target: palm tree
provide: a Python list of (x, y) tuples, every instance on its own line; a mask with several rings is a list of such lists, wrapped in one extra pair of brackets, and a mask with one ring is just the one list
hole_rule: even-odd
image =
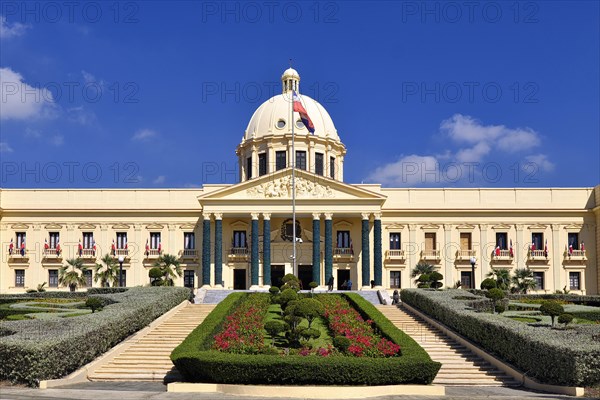
[(176, 256), (169, 254), (164, 254), (159, 256), (157, 260), (154, 264), (154, 266), (160, 269), (163, 274), (163, 285), (168, 286), (174, 286), (173, 278), (180, 277), (182, 276), (183, 272), (178, 259)]
[(73, 258), (67, 260), (67, 265), (60, 268), (59, 275), (59, 283), (64, 286), (68, 286), (71, 292), (74, 292), (78, 286), (86, 286), (86, 279), (84, 275), (87, 269), (83, 264), (83, 260), (80, 258)]
[(95, 270), (95, 275), (94, 280), (96, 283), (99, 279), (102, 287), (109, 287), (111, 282), (113, 287), (118, 286), (118, 280), (119, 280), (117, 263), (114, 257), (107, 253), (101, 260), (101, 263), (96, 263)]
[(435, 270), (434, 266), (426, 263), (418, 263), (412, 271), (411, 273), (411, 277), (413, 278), (417, 278), (414, 283), (418, 283), (418, 277), (421, 275), (426, 274), (430, 274), (435, 271)]
[(526, 294), (528, 290), (534, 289), (536, 286), (536, 282), (533, 277), (533, 272), (528, 268), (524, 268), (520, 269), (516, 269), (513, 276), (511, 280), (516, 290), (524, 294)]
[(507, 290), (510, 282), (510, 274), (508, 270), (504, 269), (492, 269), (487, 275), (487, 277), (490, 277), (495, 279), (497, 284), (497, 287), (502, 290)]

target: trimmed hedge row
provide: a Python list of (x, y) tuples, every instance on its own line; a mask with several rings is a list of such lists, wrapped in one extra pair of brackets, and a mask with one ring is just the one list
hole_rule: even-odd
[(413, 289), (406, 289), (401, 292), (402, 301), (416, 308), (481, 346), (489, 352), (515, 366), (529, 376), (543, 383), (572, 386), (593, 386), (600, 383), (600, 347), (598, 341), (600, 330), (595, 326), (583, 326), (566, 330), (552, 329), (548, 326), (531, 326), (502, 316), (484, 313), (478, 313), (466, 308), (464, 302), (452, 298), (462, 292), (457, 290), (432, 291)]
[(20, 293), (16, 294), (6, 294), (0, 295), (0, 304), (8, 303), (16, 301), (29, 300), (34, 300), (42, 298), (46, 299), (49, 298), (55, 298), (78, 299), (83, 298), (87, 296), (89, 292), (89, 289), (88, 292), (51, 291), (45, 292)]
[(507, 297), (511, 300), (516, 300), (514, 301), (523, 300), (560, 300), (576, 304), (600, 307), (600, 295), (585, 295), (563, 294), (509, 294)]
[(245, 355), (233, 354), (211, 350), (212, 337), (219, 328), (223, 320), (246, 296), (242, 293), (235, 293), (230, 295), (216, 307), (200, 326), (195, 329), (171, 354), (171, 359), (186, 381), (193, 382), (240, 383), (249, 384), (328, 385), (360, 385), (419, 384), (427, 384), (431, 383), (442, 364), (432, 361), (424, 350), (410, 338), (396, 328), (370, 304), (366, 304), (356, 297), (351, 295), (347, 297), (359, 310), (375, 322), (382, 333), (402, 346), (402, 356), (389, 358), (367, 358), (340, 356), (321, 357), (317, 356)]
[(89, 362), (138, 330), (146, 326), (156, 318), (188, 298), (189, 289), (177, 287), (136, 287), (120, 293), (93, 296), (103, 299), (105, 303), (113, 302), (101, 312), (65, 319), (8, 321), (0, 323), (0, 330), (3, 336), (0, 342), (0, 380), (7, 380), (17, 383), (25, 383), (29, 385), (36, 385), (42, 380), (59, 378), (72, 372)]

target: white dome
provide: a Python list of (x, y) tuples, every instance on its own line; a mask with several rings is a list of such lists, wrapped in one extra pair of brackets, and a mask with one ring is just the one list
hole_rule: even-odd
[[(291, 113), (290, 100), (290, 93), (288, 92), (273, 97), (262, 104), (254, 113), (247, 127), (244, 137), (246, 139), (258, 138), (269, 135), (280, 135), (291, 134), (291, 130), (290, 117)], [(314, 135), (335, 140), (339, 140), (336, 128), (330, 116), (323, 106), (313, 99), (308, 96), (300, 94), (301, 99), (304, 106), (315, 127)], [(294, 116), (296, 124), (294, 127), (294, 133), (298, 135), (303, 135), (310, 134), (306, 127), (301, 123), (299, 114), (295, 111)], [(284, 74), (284, 77), (289, 70), (287, 70)]]

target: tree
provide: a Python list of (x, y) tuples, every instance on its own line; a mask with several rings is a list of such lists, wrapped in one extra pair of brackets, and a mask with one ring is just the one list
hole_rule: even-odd
[(163, 276), (163, 272), (160, 268), (156, 267), (154, 267), (149, 270), (149, 277), (151, 280), (151, 286), (163, 286), (164, 284)]
[(491, 290), (489, 289), (497, 288), (497, 283), (495, 279), (491, 278), (485, 278), (481, 283), (480, 288), (483, 290)]
[(504, 310), (504, 306), (497, 303), (505, 297), (505, 295), (504, 291), (498, 288), (492, 288), (487, 291), (486, 296), (486, 297), (493, 301), (494, 306), (494, 310), (499, 313), (503, 312)]
[(419, 276), (419, 278), (415, 281), (418, 282), (417, 285), (418, 288), (430, 288), (430, 274), (424, 273)]
[(429, 274), (429, 276), (430, 286), (435, 289), (439, 289), (443, 285), (441, 281), (443, 280), (443, 276), (440, 272), (435, 271)]
[(74, 292), (78, 286), (86, 286), (86, 279), (84, 275), (87, 269), (83, 264), (83, 260), (80, 258), (73, 258), (67, 260), (67, 265), (60, 268), (59, 275), (59, 283), (64, 286), (68, 286), (71, 292)]
[(86, 300), (85, 304), (87, 308), (88, 306), (92, 311), (93, 314), (96, 310), (101, 310), (101, 309), (103, 305), (102, 301), (97, 297), (90, 297)]
[(290, 302), (298, 299), (298, 293), (293, 289), (286, 289), (281, 292), (281, 293), (279, 297), (279, 301), (281, 305), (282, 309), (286, 309), (288, 305)]
[(547, 300), (542, 303), (540, 307), (540, 311), (543, 315), (547, 315), (551, 317), (552, 325), (554, 327), (555, 317), (560, 315), (564, 313), (564, 309), (561, 304), (554, 300)]
[(565, 328), (574, 318), (574, 317), (572, 314), (568, 313), (563, 313), (558, 316), (558, 323), (564, 324)]
[(536, 283), (533, 277), (533, 272), (528, 268), (523, 268), (515, 270), (514, 275), (511, 279), (511, 281), (517, 291), (521, 293), (526, 294), (528, 290), (534, 289), (536, 287)]
[(287, 289), (292, 289), (296, 291), (300, 290), (300, 282), (299, 278), (292, 274), (286, 274), (282, 279), (283, 285), (281, 286), (281, 290), (282, 292)]
[(173, 255), (169, 254), (161, 254), (157, 260), (154, 264), (154, 267), (159, 268), (162, 273), (163, 284), (161, 285), (168, 286), (174, 286), (173, 278), (180, 277), (183, 275), (183, 271), (180, 265), (180, 263), (177, 257)]
[(508, 270), (504, 269), (491, 269), (493, 270), (486, 275), (489, 277), (491, 277), (496, 280), (497, 285), (497, 289), (498, 288), (502, 290), (507, 290), (509, 286), (510, 280), (510, 275)]
[(276, 341), (276, 337), (282, 332), (286, 331), (286, 324), (280, 321), (275, 320), (271, 320), (271, 321), (266, 322), (264, 327), (267, 332), (271, 337), (272, 341), (272, 345), (274, 346)]
[(417, 277), (423, 274), (430, 274), (435, 271), (435, 269), (433, 265), (421, 262), (420, 264), (419, 262), (411, 272), (411, 276), (412, 278), (416, 278), (418, 279), (415, 279), (415, 283), (416, 283), (420, 282)]
[(296, 306), (295, 313), (303, 318), (307, 319), (308, 323), (308, 328), (311, 328), (312, 321), (324, 314), (324, 309), (323, 304), (319, 301), (312, 298), (304, 298), (306, 299), (299, 300)]
[(109, 287), (112, 282), (112, 287), (117, 287), (119, 279), (119, 271), (116, 260), (111, 255), (107, 253), (102, 258), (100, 263), (96, 263), (94, 280), (95, 282), (100, 281), (101, 287)]

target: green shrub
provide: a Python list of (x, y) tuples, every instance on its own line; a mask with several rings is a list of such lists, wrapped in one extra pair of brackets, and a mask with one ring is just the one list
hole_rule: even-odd
[(85, 306), (91, 309), (93, 314), (96, 310), (98, 310), (102, 309), (103, 303), (100, 298), (96, 297), (90, 297), (85, 301)]
[(264, 327), (267, 332), (271, 337), (273, 345), (274, 343), (275, 345), (275, 340), (278, 335), (286, 330), (286, 324), (280, 321), (275, 320), (271, 320), (271, 321), (266, 322)]
[(496, 304), (494, 308), (495, 312), (499, 314), (503, 313), (506, 309), (506, 307), (502, 304)]
[(281, 289), (282, 292), (286, 290), (287, 289), (292, 289), (296, 291), (300, 290), (300, 287), (301, 283), (298, 277), (297, 277), (293, 274), (286, 274), (282, 279), (283, 286), (282, 284)]
[(495, 302), (504, 298), (505, 296), (505, 292), (500, 289), (496, 288), (492, 288), (486, 293), (486, 297), (490, 299)]
[(573, 321), (574, 317), (572, 314), (567, 313), (563, 313), (558, 316), (558, 323), (566, 325), (565, 326), (565, 327), (571, 322)]
[(309, 283), (309, 287), (310, 289), (314, 289), (318, 287), (319, 286), (318, 283), (317, 283), (313, 281)]
[(542, 303), (539, 310), (543, 315), (547, 315), (551, 317), (552, 322), (552, 326), (554, 326), (555, 318), (556, 317), (564, 313), (564, 309), (562, 305), (556, 301), (552, 300), (547, 300)]
[(478, 345), (519, 369), (527, 372), (528, 376), (543, 383), (570, 386), (591, 386), (600, 384), (600, 348), (598, 344), (600, 333), (597, 325), (577, 325), (576, 329), (564, 330), (552, 330), (548, 327), (532, 326), (501, 316), (483, 313), (477, 313), (464, 307), (464, 302), (452, 298), (465, 292), (456, 290), (430, 291), (406, 289), (400, 293), (403, 302), (422, 311)]
[(497, 288), (497, 283), (495, 279), (491, 278), (486, 278), (481, 282), (480, 287), (483, 290), (489, 290), (495, 288)]
[(298, 299), (298, 294), (296, 290), (295, 289), (287, 288), (289, 289), (284, 289), (281, 293), (279, 297), (279, 301), (281, 305), (282, 309), (285, 309), (290, 302)]
[(276, 286), (271, 286), (269, 289), (269, 293), (271, 293), (273, 295), (277, 295), (280, 291), (280, 289)]
[(310, 328), (312, 323), (314, 319), (319, 317), (324, 314), (324, 309), (323, 305), (320, 301), (310, 298), (306, 298), (298, 301), (295, 312), (298, 315), (308, 320), (308, 327)]
[(349, 339), (347, 337), (343, 336), (335, 336), (333, 340), (333, 344), (336, 348), (342, 352), (346, 352), (351, 343)]

